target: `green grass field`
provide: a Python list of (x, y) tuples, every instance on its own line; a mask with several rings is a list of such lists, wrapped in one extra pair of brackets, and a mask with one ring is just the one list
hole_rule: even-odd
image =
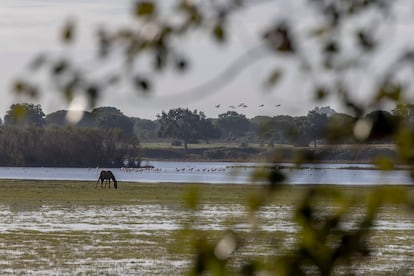
[[(119, 183), (119, 189), (103, 190), (95, 188), (95, 182), (0, 180), (0, 274), (61, 274), (176, 275), (185, 274), (193, 261), (194, 242), (204, 236), (210, 244), (216, 243), (230, 228), (243, 240), (234, 259), (228, 263), (235, 271), (243, 260), (257, 258), (264, 261), (287, 252), (294, 246), (298, 227), (293, 218), (295, 207), (308, 189), (303, 186), (289, 186), (275, 193), (253, 217), (246, 204), (263, 193), (265, 187), (249, 185), (211, 185), (155, 184)], [(368, 261), (354, 268), (362, 275), (392, 275), (396, 272), (412, 275), (414, 264), (413, 252), (414, 238), (412, 232), (414, 228), (412, 213), (391, 204), (382, 210), (370, 240), (372, 254)], [(353, 208), (350, 216), (357, 217), (363, 213), (363, 201), (372, 187), (340, 187), (346, 197), (358, 203)], [(321, 203), (321, 210), (333, 210), (338, 207), (338, 202), (326, 201)]]

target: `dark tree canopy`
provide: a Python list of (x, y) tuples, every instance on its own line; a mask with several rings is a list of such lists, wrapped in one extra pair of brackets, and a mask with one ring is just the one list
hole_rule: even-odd
[(239, 136), (247, 132), (250, 128), (250, 123), (248, 119), (247, 119), (245, 115), (237, 113), (236, 111), (228, 111), (228, 112), (221, 114), (219, 114), (217, 122), (218, 127), (219, 127), (224, 134), (226, 138), (227, 141), (231, 141), (235, 139), (235, 137)]
[(5, 125), (14, 126), (42, 126), (45, 121), (45, 115), (42, 110), (40, 105), (37, 105), (29, 103), (20, 103), (18, 104), (13, 104), (7, 112), (4, 118)]
[(183, 140), (185, 149), (187, 149), (189, 141), (196, 139), (199, 139), (201, 136), (203, 121), (206, 120), (205, 116), (203, 112), (198, 112), (197, 110), (191, 111), (187, 108), (176, 108), (168, 111), (168, 113), (162, 111), (161, 116), (159, 113), (157, 116), (160, 125), (159, 132), (158, 131), (160, 137), (169, 137)]

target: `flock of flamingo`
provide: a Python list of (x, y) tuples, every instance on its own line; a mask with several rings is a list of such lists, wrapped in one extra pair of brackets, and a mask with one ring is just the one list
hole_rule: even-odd
[[(214, 168), (216, 167), (208, 168), (203, 168), (189, 167), (185, 167), (183, 168), (179, 168), (171, 169), (175, 172), (179, 173), (183, 173), (188, 172), (186, 173), (197, 172), (224, 172), (228, 169), (223, 167), (221, 168)], [(168, 169), (154, 168), (136, 168), (122, 167), (119, 169), (123, 172), (128, 173), (133, 173), (152, 172), (168, 172)]]

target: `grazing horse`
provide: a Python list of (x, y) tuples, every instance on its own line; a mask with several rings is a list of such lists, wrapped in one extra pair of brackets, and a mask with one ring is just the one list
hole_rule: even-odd
[[(110, 190), (110, 183), (112, 179), (114, 183), (114, 188), (117, 189), (117, 181), (115, 178), (114, 174), (109, 170), (108, 171), (102, 170), (96, 184), (95, 188), (96, 190), (99, 181), (101, 181), (101, 188), (107, 187), (106, 186), (107, 182)], [(104, 180), (105, 182), (105, 186), (103, 186)]]

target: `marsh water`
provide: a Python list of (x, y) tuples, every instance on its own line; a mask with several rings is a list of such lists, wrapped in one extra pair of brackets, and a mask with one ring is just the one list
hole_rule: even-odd
[[(150, 169), (138, 168), (111, 168), (118, 181), (160, 183), (189, 183), (234, 184), (265, 183), (264, 179), (252, 181), (252, 177), (257, 170), (267, 164), (234, 162), (176, 162), (154, 161), (147, 164), (155, 167)], [(287, 175), (286, 184), (326, 184), (349, 185), (402, 184), (409, 184), (413, 182), (407, 170), (380, 171), (368, 164), (339, 164), (304, 164), (299, 170), (291, 164), (281, 164), (282, 170)], [(98, 179), (99, 173), (103, 168), (67, 168), (33, 167), (0, 167), (0, 179), (54, 180), (68, 180), (93, 181)]]

